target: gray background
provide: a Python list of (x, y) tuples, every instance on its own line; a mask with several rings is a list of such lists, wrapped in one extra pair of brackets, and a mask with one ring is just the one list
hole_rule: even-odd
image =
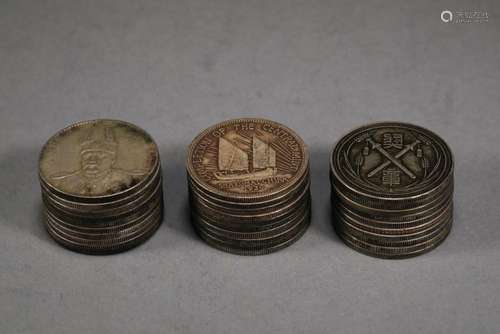
[[(496, 1), (329, 1), (238, 1), (151, 1), (78, 1), (0, 1), (0, 333), (487, 333), (500, 332), (500, 242), (498, 190), (500, 108), (500, 4)], [(402, 261), (379, 260), (362, 255), (343, 245), (331, 228), (327, 158), (334, 142), (352, 127), (379, 120), (398, 120), (417, 123), (438, 132), (452, 147), (456, 159), (456, 217), (452, 233), (443, 245), (424, 256)], [(198, 239), (189, 224), (184, 165), (187, 145), (198, 132), (220, 120), (243, 116), (263, 116), (293, 127), (310, 146), (314, 214), (311, 228), (299, 242), (281, 252), (261, 257), (239, 257), (212, 249)], [(36, 162), (41, 145), (57, 130), (72, 122), (99, 117), (124, 119), (145, 128), (159, 143), (164, 168), (166, 213), (164, 224), (146, 244), (123, 254), (99, 257), (82, 255), (65, 250), (54, 243), (43, 229)], [(472, 8), (487, 10), (491, 19), (486, 24), (446, 24), (439, 21), (442, 9), (456, 11)]]

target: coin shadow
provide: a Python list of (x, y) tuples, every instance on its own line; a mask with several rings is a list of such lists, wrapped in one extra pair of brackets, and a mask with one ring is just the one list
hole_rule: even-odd
[(326, 147), (319, 147), (310, 151), (310, 167), (312, 206), (311, 229), (317, 232), (326, 238), (331, 239), (340, 243), (341, 241), (336, 234), (333, 228), (333, 219), (330, 198), (331, 188), (329, 178), (329, 170), (330, 148)]
[(497, 227), (499, 221), (495, 217), (499, 215), (498, 202), (496, 195), (500, 184), (500, 180), (497, 175), (498, 171), (490, 167), (500, 161), (499, 157), (492, 158), (481, 152), (478, 156), (466, 157), (456, 154), (455, 159), (453, 207), (453, 220), (451, 232), (441, 245), (430, 253), (442, 256), (458, 256), (464, 253), (469, 254), (473, 252), (490, 252), (494, 249), (498, 254), (500, 233)]
[(0, 183), (2, 186), (2, 190), (0, 194), (0, 217), (2, 224), (2, 228), (6, 227), (14, 231), (22, 230), (22, 233), (28, 233), (45, 242), (53, 242), (43, 226), (43, 207), (38, 180), (38, 150), (31, 148), (16, 147), (11, 151), (4, 153), (0, 159)]
[(167, 228), (172, 229), (191, 239), (198, 239), (196, 234), (190, 222), (190, 218), (191, 214), (188, 197), (187, 177), (185, 167), (185, 159), (186, 152), (185, 147), (178, 146), (176, 147), (160, 147), (160, 153), (162, 162), (164, 201), (164, 224)]

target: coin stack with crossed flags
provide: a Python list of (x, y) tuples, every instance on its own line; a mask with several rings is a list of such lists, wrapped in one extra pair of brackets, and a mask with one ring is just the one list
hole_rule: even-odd
[(330, 165), (330, 175), (332, 187), (332, 200), (335, 230), (342, 240), (349, 246), (368, 255), (385, 258), (402, 258), (414, 256), (427, 252), (442, 243), (451, 230), (453, 216), (453, 161), (452, 154), (448, 146), (440, 137), (428, 130), (414, 125), (399, 123), (377, 123), (353, 130), (339, 141), (333, 150)]
[(270, 253), (286, 247), (301, 237), (307, 229), (310, 219), (309, 165), (308, 152), (304, 143), (293, 131), (278, 123), (262, 119), (236, 119), (220, 123), (206, 130), (196, 137), (189, 148), (187, 163), (188, 182), (193, 225), (198, 233), (209, 245), (227, 252), (244, 255), (257, 255)]
[(161, 223), (163, 212), (160, 159), (156, 144), (148, 134), (136, 126), (125, 122), (113, 120), (93, 120), (73, 124), (60, 131), (50, 138), (41, 151), (39, 165), (39, 175), (44, 206), (46, 228), (51, 236), (61, 245), (75, 251), (92, 254), (108, 254), (127, 250), (141, 243), (153, 234)]

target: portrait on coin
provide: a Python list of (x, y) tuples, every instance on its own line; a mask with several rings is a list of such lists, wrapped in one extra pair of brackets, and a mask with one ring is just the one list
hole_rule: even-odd
[(62, 172), (57, 173), (50, 176), (51, 181), (57, 186), (77, 194), (87, 195), (113, 193), (120, 190), (125, 189), (137, 182), (137, 178), (145, 175), (147, 171), (139, 169), (131, 170), (125, 170), (116, 166), (118, 147), (118, 142), (114, 134), (112, 127), (94, 127), (87, 132), (80, 143), (79, 147), (80, 168), (74, 171)]

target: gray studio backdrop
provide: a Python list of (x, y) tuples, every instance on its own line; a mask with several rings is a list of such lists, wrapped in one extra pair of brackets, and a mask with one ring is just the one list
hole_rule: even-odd
[[(0, 333), (380, 333), (496, 333), (500, 332), (500, 209), (498, 205), (500, 150), (500, 3), (496, 1), (285, 1), (123, 0), (47, 1), (1, 0), (0, 7)], [(450, 144), (456, 159), (455, 221), (453, 231), (444, 244), (432, 252), (413, 259), (393, 261), (370, 258), (343, 245), (331, 228), (328, 174), (328, 156), (334, 142), (353, 127), (382, 119), (412, 122), (437, 132)], [(311, 148), (313, 215), (311, 228), (297, 244), (275, 254), (259, 257), (234, 256), (212, 249), (199, 240), (189, 224), (184, 164), (187, 144), (203, 129), (224, 119), (255, 115), (279, 121), (296, 130)], [(145, 128), (159, 144), (163, 166), (166, 213), (163, 225), (147, 243), (131, 251), (113, 256), (87, 256), (71, 252), (56, 245), (43, 229), (36, 163), (41, 145), (59, 129), (72, 122), (100, 117), (123, 119)], [(488, 12), (488, 23), (444, 23), (439, 16), (444, 9), (454, 12), (475, 9)]]

